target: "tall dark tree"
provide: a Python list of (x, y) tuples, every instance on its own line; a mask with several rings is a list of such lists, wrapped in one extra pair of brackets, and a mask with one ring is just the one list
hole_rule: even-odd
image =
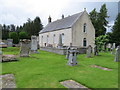
[(114, 43), (117, 43), (115, 44), (120, 45), (120, 13), (119, 13), (115, 21), (112, 32), (113, 32), (112, 36)]
[(11, 24), (10, 27), (11, 27), (11, 31), (16, 31), (16, 28), (14, 24)]
[(107, 11), (106, 4), (103, 4), (101, 7), (100, 12), (97, 12), (96, 9), (92, 9), (94, 10), (90, 12), (89, 15), (95, 29), (95, 33), (96, 31), (95, 36), (97, 37), (101, 35), (105, 35), (106, 31), (106, 28), (108, 23), (109, 22), (105, 19), (109, 17), (107, 14)]
[(8, 30), (6, 25), (4, 24), (2, 27), (2, 39), (7, 39), (9, 36), (9, 30)]
[(29, 39), (31, 36), (32, 35), (38, 35), (40, 30), (44, 29), (43, 28), (43, 26), (39, 17), (37, 17), (32, 21), (29, 17), (26, 23), (24, 23), (23, 27), (23, 31), (27, 32)]
[(108, 22), (106, 19), (110, 16), (107, 15), (107, 11), (106, 4), (104, 4), (101, 6), (100, 13), (98, 15), (98, 19), (99, 25), (98, 23), (99, 27), (99, 32), (98, 30), (99, 34), (100, 35), (105, 35), (106, 31), (106, 29)]
[(95, 33), (96, 31), (95, 36), (97, 37), (99, 33), (98, 34), (99, 29), (98, 24), (98, 11), (97, 13), (96, 8), (94, 8), (89, 14), (90, 18), (95, 29)]
[(39, 17), (36, 17), (34, 20), (34, 30), (35, 28), (34, 33), (36, 35), (38, 35), (41, 29), (42, 31), (43, 27), (43, 26)]

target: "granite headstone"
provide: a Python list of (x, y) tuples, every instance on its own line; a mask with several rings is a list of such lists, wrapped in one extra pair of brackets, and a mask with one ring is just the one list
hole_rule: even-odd
[(28, 57), (29, 56), (30, 48), (30, 40), (24, 39), (20, 41), (20, 57)]
[(91, 57), (92, 55), (92, 48), (90, 44), (87, 48), (87, 52), (86, 53), (87, 57)]
[(31, 36), (31, 53), (37, 53), (38, 46), (37, 43), (37, 37), (35, 36)]
[(114, 61), (116, 62), (120, 61), (120, 46), (117, 46), (116, 50), (115, 57)]

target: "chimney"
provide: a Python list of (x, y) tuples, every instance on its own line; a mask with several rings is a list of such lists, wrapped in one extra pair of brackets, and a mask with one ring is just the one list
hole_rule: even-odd
[(48, 22), (49, 23), (51, 23), (51, 19), (52, 19), (49, 15)]
[(62, 13), (62, 19), (64, 19), (64, 15)]

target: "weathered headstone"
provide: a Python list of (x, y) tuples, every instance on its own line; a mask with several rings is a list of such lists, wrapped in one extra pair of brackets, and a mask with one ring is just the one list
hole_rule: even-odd
[(20, 41), (20, 45), (21, 43), (20, 48), (20, 57), (28, 57), (30, 52), (30, 40), (24, 39)]
[(69, 54), (68, 63), (67, 64), (71, 66), (77, 65), (76, 56), (78, 51), (73, 49), (71, 49), (70, 51), (69, 49)]
[(2, 55), (2, 61), (0, 59), (0, 62), (8, 62), (14, 61), (18, 61), (17, 56), (15, 55)]
[(37, 37), (35, 36), (31, 36), (31, 53), (37, 53), (38, 46), (37, 43)]
[(13, 45), (13, 39), (7, 39), (7, 43), (8, 47), (12, 47)]
[(66, 59), (69, 59), (69, 57), (70, 51), (69, 53), (70, 47), (67, 48)]
[(73, 80), (67, 80), (60, 82), (63, 86), (70, 89), (70, 90), (74, 89), (72, 90), (91, 90), (89, 88)]
[(90, 44), (87, 48), (87, 53), (86, 51), (87, 57), (91, 57), (92, 55), (92, 48)]
[(96, 45), (95, 44), (94, 50), (94, 54), (95, 56), (98, 55), (98, 50)]
[(0, 88), (16, 88), (15, 79), (13, 74), (6, 74), (4, 75), (0, 75), (0, 82), (1, 80), (0, 84)]
[(111, 52), (111, 46), (110, 42), (107, 46), (109, 47), (107, 47), (109, 52), (110, 50)]
[(112, 48), (112, 50), (111, 54), (115, 54), (115, 43), (113, 43)]
[(60, 34), (59, 37), (58, 48), (62, 48), (63, 44), (62, 43), (62, 34)]
[(93, 67), (98, 68), (104, 70), (110, 71), (113, 70), (105, 67), (103, 67), (96, 65), (91, 65), (91, 67)]
[(120, 61), (120, 46), (117, 46), (116, 50), (115, 57), (114, 61), (116, 62)]

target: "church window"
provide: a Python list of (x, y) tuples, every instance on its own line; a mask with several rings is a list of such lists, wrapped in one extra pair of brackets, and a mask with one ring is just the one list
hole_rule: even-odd
[(53, 43), (56, 43), (56, 37), (54, 33), (53, 38)]
[(43, 35), (41, 39), (41, 44), (43, 44)]
[(87, 24), (85, 23), (84, 22), (83, 28), (83, 32), (87, 33), (86, 32), (87, 28)]
[(64, 42), (64, 33), (60, 34), (62, 35), (62, 45)]
[(47, 35), (47, 45), (49, 41), (49, 35)]
[(87, 42), (85, 37), (83, 40), (83, 46), (86, 47), (87, 46)]

